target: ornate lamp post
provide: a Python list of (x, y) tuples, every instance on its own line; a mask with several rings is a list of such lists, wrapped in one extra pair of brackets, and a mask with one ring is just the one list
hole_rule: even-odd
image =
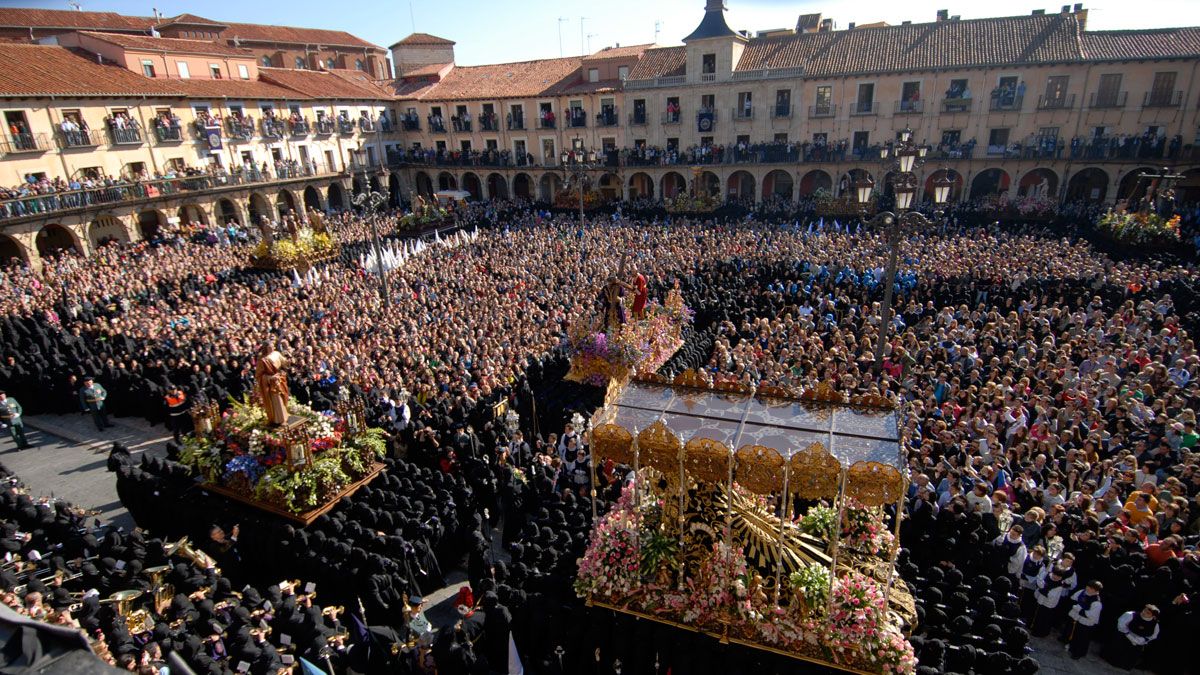
[[(364, 158), (365, 152), (361, 148), (354, 151), (356, 162), (363, 176), (364, 190), (352, 198), (353, 205), (360, 208), (367, 220), (371, 230), (373, 246), (381, 288), (381, 294), (386, 307), (390, 307), (390, 294), (386, 275), (383, 264), (380, 240), (377, 227), (378, 212), (387, 201), (387, 197), (378, 191), (367, 191), (369, 184)], [(385, 181), (390, 173), (385, 167), (383, 173)]]
[[(585, 152), (580, 145), (579, 150), (563, 151), (560, 156), (560, 162), (567, 177), (568, 184), (573, 180), (577, 183), (579, 192), (579, 209), (580, 227), (584, 227), (584, 186), (588, 173), (599, 168), (597, 153), (593, 150)], [(582, 139), (576, 137), (577, 141)]]
[[(884, 349), (890, 330), (892, 319), (893, 290), (897, 274), (899, 247), (906, 229), (929, 228), (934, 223), (920, 212), (911, 210), (917, 190), (918, 182), (915, 172), (922, 162), (928, 148), (913, 143), (911, 130), (906, 128), (900, 135), (899, 141), (892, 152), (892, 165), (897, 172), (892, 183), (895, 197), (895, 211), (886, 211), (876, 214), (868, 223), (884, 227), (889, 253), (879, 333), (877, 337), (874, 366), (877, 372), (881, 369)], [(853, 182), (853, 194), (864, 220), (875, 181), (865, 174)], [(952, 182), (944, 173), (934, 183), (933, 201), (936, 207), (935, 220), (941, 217), (941, 209), (948, 200)], [(888, 160), (889, 149), (885, 146), (881, 151), (881, 159)]]

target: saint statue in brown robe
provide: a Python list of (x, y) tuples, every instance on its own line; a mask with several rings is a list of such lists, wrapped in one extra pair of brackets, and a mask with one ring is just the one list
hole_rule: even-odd
[(265, 413), (269, 426), (276, 426), (285, 424), (288, 418), (287, 405), (289, 394), (285, 370), (287, 361), (273, 344), (266, 343), (261, 347), (255, 370), (256, 390)]

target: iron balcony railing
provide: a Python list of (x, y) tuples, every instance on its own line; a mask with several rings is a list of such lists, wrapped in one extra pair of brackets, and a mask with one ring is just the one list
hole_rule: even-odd
[(56, 133), (56, 137), (59, 147), (63, 149), (82, 148), (92, 148), (101, 145), (104, 141), (104, 135), (102, 131), (98, 130), (82, 130), (68, 131), (60, 130)]
[(183, 138), (183, 134), (182, 127), (178, 124), (171, 124), (169, 125), (155, 125), (154, 128), (155, 137), (159, 143), (175, 143), (182, 142)]
[(4, 154), (40, 153), (46, 151), (49, 147), (45, 133), (27, 133), (8, 134), (4, 137), (2, 150)]

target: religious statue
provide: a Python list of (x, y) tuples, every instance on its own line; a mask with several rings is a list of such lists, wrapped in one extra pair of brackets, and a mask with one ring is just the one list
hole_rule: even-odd
[(300, 236), (298, 220), (290, 214), (285, 219), (285, 226), (293, 243), (298, 245)]
[(269, 427), (286, 424), (288, 417), (287, 404), (289, 397), (285, 368), (288, 362), (271, 342), (262, 344), (255, 370), (256, 388), (262, 407), (265, 411)]
[(259, 229), (261, 238), (268, 248), (270, 248), (274, 240), (274, 232), (271, 224), (268, 218), (263, 215), (260, 220)]
[(1030, 196), (1040, 199), (1046, 199), (1049, 195), (1049, 181), (1044, 175), (1038, 184), (1031, 187), (1029, 191)]
[(413, 213), (419, 218), (424, 217), (428, 209), (428, 206), (424, 198), (419, 194), (415, 196), (413, 203)]
[(646, 278), (635, 266), (633, 270), (634, 277), (634, 281), (632, 285), (635, 293), (632, 308), (633, 315), (636, 320), (641, 320), (645, 319), (645, 310), (648, 299), (648, 284)]
[(313, 233), (322, 234), (327, 233), (327, 228), (323, 221), (323, 217), (321, 213), (314, 209), (310, 208), (308, 214), (309, 219)]

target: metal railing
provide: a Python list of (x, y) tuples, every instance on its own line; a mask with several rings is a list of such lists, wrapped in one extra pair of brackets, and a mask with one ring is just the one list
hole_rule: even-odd
[(523, 115), (519, 115), (515, 116), (510, 113), (507, 117), (507, 126), (508, 130), (525, 130)]
[(923, 101), (919, 100), (900, 100), (895, 102), (894, 114), (919, 114), (923, 112)]
[(311, 132), (311, 127), (307, 119), (303, 119), (290, 122), (291, 134), (299, 137), (306, 136)]
[(877, 105), (875, 101), (856, 101), (852, 104), (851, 113), (852, 116), (864, 116), (875, 115), (877, 112)]
[(736, 120), (751, 120), (754, 116), (754, 108), (752, 107), (748, 109), (743, 107), (735, 107), (733, 110), (733, 118)]
[(252, 123), (248, 121), (242, 121), (231, 118), (227, 120), (226, 130), (229, 137), (234, 140), (246, 141), (251, 139), (254, 134), (254, 128)]
[(1149, 91), (1144, 96), (1143, 107), (1148, 108), (1156, 108), (1179, 107), (1182, 101), (1182, 90), (1174, 91)]
[(1057, 96), (1039, 96), (1038, 105), (1038, 110), (1058, 110), (1073, 109), (1075, 106), (1075, 95), (1072, 94)]
[(262, 137), (274, 139), (282, 139), (286, 134), (285, 124), (282, 120), (265, 118), (260, 121)]
[(793, 113), (793, 107), (790, 105), (785, 105), (777, 104), (771, 107), (771, 118), (791, 118)]
[(45, 133), (19, 133), (15, 134), (10, 134), (5, 136), (0, 150), (5, 154), (34, 153), (42, 152), (48, 149), (46, 137)]
[(494, 132), (499, 130), (498, 117), (494, 114), (482, 113), (479, 118), (481, 130), (484, 131)]
[(616, 109), (614, 108), (610, 110), (602, 111), (596, 114), (596, 127), (613, 127), (619, 125), (619, 115)]
[(378, 120), (379, 129), (383, 133), (391, 133), (395, 131), (396, 127), (394, 123), (388, 119), (384, 118)]
[(1120, 91), (1118, 92), (1094, 92), (1090, 94), (1088, 107), (1095, 109), (1108, 109), (1125, 108), (1127, 101), (1127, 91)]
[(990, 99), (990, 111), (1020, 111), (1023, 105), (1023, 95), (1018, 94), (1014, 91), (1004, 91), (991, 94)]
[(644, 111), (640, 113), (637, 112), (629, 113), (628, 118), (628, 122), (629, 126), (642, 126), (647, 125), (647, 116)]
[(98, 130), (87, 130), (65, 131), (60, 129), (56, 134), (57, 143), (61, 149), (83, 148), (90, 148), (100, 146), (104, 141), (104, 136), (102, 131)]
[(550, 119), (543, 117), (539, 117), (539, 122), (538, 127), (542, 129), (552, 129), (556, 128), (557, 119)]
[(183, 133), (180, 124), (172, 124), (170, 125), (156, 125), (153, 127), (155, 136), (159, 143), (175, 143), (183, 141)]
[(315, 124), (315, 130), (317, 135), (331, 135), (334, 131), (334, 124), (332, 120), (327, 118), (322, 119), (318, 119)]
[(401, 121), (402, 129), (406, 131), (419, 131), (420, 127), (419, 118), (411, 117), (404, 117)]
[(113, 145), (140, 145), (143, 141), (141, 130), (137, 128), (128, 127), (124, 128), (110, 127), (110, 133)]
[(360, 117), (358, 120), (359, 129), (364, 132), (375, 132), (377, 127), (374, 119), (364, 117)]
[(567, 119), (567, 125), (571, 128), (582, 128), (587, 126), (587, 114), (581, 107), (576, 109), (572, 109)]
[(942, 100), (942, 113), (966, 113), (971, 112), (974, 103), (974, 99), (970, 97), (965, 97), (953, 98), (947, 97)]
[(355, 133), (357, 127), (354, 121), (349, 119), (337, 119), (337, 129), (339, 134), (344, 135), (351, 135)]
[(836, 116), (836, 105), (832, 104), (819, 104), (815, 105), (809, 106), (809, 118), (830, 118)]
[(662, 115), (662, 124), (666, 125), (671, 124), (678, 124), (681, 122), (682, 112), (664, 112)]
[(444, 120), (431, 115), (427, 117), (428, 126), (431, 133), (446, 133), (446, 130)]
[(466, 119), (468, 120), (458, 119), (456, 120), (452, 119), (452, 126), (455, 132), (463, 132), (468, 133), (472, 132), (472, 120)]

